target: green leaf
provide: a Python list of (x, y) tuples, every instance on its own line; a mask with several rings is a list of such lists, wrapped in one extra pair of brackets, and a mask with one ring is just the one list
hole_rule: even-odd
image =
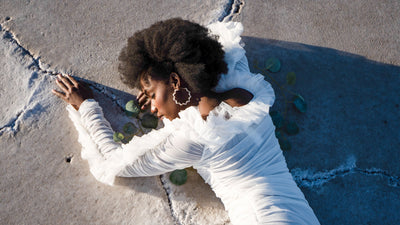
[(290, 141), (287, 138), (283, 137), (279, 139), (278, 139), (280, 146), (281, 150), (286, 151), (291, 150), (291, 145)]
[(118, 132), (114, 132), (113, 136), (113, 140), (116, 142), (120, 142), (124, 139), (124, 135), (122, 133)]
[(285, 124), (285, 128), (284, 128), (286, 133), (289, 135), (295, 135), (299, 133), (299, 128), (296, 122), (292, 121), (289, 122)]
[(132, 122), (130, 122), (126, 123), (123, 127), (123, 132), (126, 134), (131, 135), (136, 133), (137, 132), (137, 128), (136, 127)]
[(281, 63), (280, 63), (279, 59), (275, 58), (276, 57), (272, 57), (268, 59), (267, 59), (265, 64), (265, 68), (271, 72), (273, 72), (274, 73), (279, 71), (281, 67)]
[(287, 84), (290, 85), (294, 85), (296, 81), (296, 74), (293, 72), (289, 72), (289, 74), (288, 72), (286, 76)]
[(284, 124), (284, 119), (282, 115), (277, 111), (271, 111), (270, 114), (272, 120), (274, 125), (275, 125), (276, 128), (281, 128)]
[(142, 116), (141, 122), (142, 126), (146, 128), (156, 128), (158, 125), (158, 118), (155, 116), (151, 114), (146, 114)]
[(294, 106), (300, 111), (300, 112), (305, 113), (307, 109), (307, 105), (304, 99), (301, 95), (296, 95), (293, 101)]
[(140, 112), (140, 108), (137, 102), (133, 100), (131, 100), (127, 102), (125, 106), (125, 110), (126, 110), (125, 112), (127, 116), (136, 117), (137, 117)]
[(126, 135), (122, 141), (122, 143), (126, 144), (130, 142), (128, 141), (131, 141), (134, 136), (135, 135), (128, 135), (127, 137)]
[(131, 117), (135, 117), (138, 115), (136, 114), (125, 110), (125, 112), (126, 116)]
[(185, 183), (186, 183), (187, 179), (187, 171), (184, 169), (180, 169), (182, 170), (176, 170), (171, 173), (169, 177), (170, 181), (174, 184), (177, 185), (181, 185)]

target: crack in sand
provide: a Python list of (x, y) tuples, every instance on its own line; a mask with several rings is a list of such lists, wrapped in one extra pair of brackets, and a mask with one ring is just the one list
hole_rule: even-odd
[(164, 174), (159, 176), (162, 186), (166, 194), (168, 202), (170, 209), (171, 215), (175, 223), (175, 224), (180, 225), (182, 224), (179, 220), (178, 216), (173, 207), (170, 194), (170, 187), (167, 186), (167, 179)]
[(392, 175), (388, 172), (384, 170), (375, 168), (365, 169), (358, 168), (356, 165), (356, 160), (354, 157), (350, 157), (345, 164), (341, 165), (334, 169), (322, 172), (314, 172), (310, 170), (303, 170), (296, 168), (291, 171), (294, 180), (295, 180), (299, 187), (308, 187), (310, 188), (315, 187), (319, 187), (328, 182), (338, 177), (342, 177), (348, 175), (357, 173), (362, 174), (369, 176), (380, 176), (386, 178), (388, 181), (388, 185), (392, 187), (400, 187), (400, 176)]
[[(27, 49), (21, 45), (19, 41), (14, 34), (10, 31), (4, 28), (3, 24), (0, 24), (0, 30), (3, 39), (8, 41), (15, 45), (14, 51), (21, 51), (22, 56), (26, 55), (32, 60), (31, 64), (26, 67), (33, 71), (32, 76), (36, 76), (38, 71), (39, 72), (45, 75), (49, 75), (55, 78), (56, 75), (61, 73), (55, 71), (43, 69), (40, 62), (40, 56), (35, 58), (33, 54)], [(90, 81), (78, 77), (74, 77), (80, 81), (84, 81), (94, 90), (98, 92), (103, 94), (104, 96), (108, 98), (123, 110), (124, 108), (124, 104), (121, 99), (118, 99), (115, 95), (111, 93), (103, 86), (94, 82)], [(18, 112), (16, 116), (14, 116), (12, 120), (11, 118), (10, 122), (0, 128), (0, 136), (6, 131), (10, 131), (14, 133), (18, 131), (19, 122), (20, 117), (24, 114), (25, 110), (29, 108), (30, 101), (28, 101), (27, 105), (24, 106), (23, 109)], [(32, 91), (35, 92), (35, 90)]]
[[(29, 67), (28, 65), (28, 69), (33, 69), (52, 76), (55, 76), (62, 73), (54, 71), (44, 69), (39, 65), (41, 65), (40, 60), (40, 56), (35, 58), (31, 52), (27, 49), (23, 47), (15, 36), (10, 31), (5, 29), (0, 25), (0, 32), (4, 32), (3, 38), (17, 45), (16, 49), (20, 49), (23, 53), (24, 54), (28, 55), (33, 61), (33, 62)], [(85, 82), (99, 92), (103, 94), (110, 99), (119, 106), (123, 108), (124, 106), (116, 96), (108, 92), (105, 87), (99, 84), (94, 83), (94, 82), (77, 77), (73, 77), (80, 81), (84, 81)]]
[(230, 0), (226, 5), (224, 9), (224, 13), (222, 14), (218, 20), (219, 21), (223, 22), (227, 22), (231, 21), (238, 16), (241, 12), (245, 4), (244, 0)]
[[(29, 69), (35, 70), (41, 72), (46, 75), (49, 75), (54, 77), (58, 74), (60, 74), (60, 72), (44, 69), (42, 68), (40, 60), (40, 56), (36, 57), (26, 48), (21, 45), (20, 42), (13, 33), (9, 30), (5, 29), (3, 24), (8, 20), (0, 22), (0, 32), (4, 32), (2, 38), (9, 41), (17, 46), (15, 49), (21, 50), (22, 54), (27, 55), (32, 59), (32, 64), (28, 66), (28, 70)], [(226, 4), (223, 15), (222, 14), (218, 21), (226, 22), (230, 21), (238, 15), (240, 14), (243, 7), (245, 3), (243, 0), (231, 0)], [(105, 96), (118, 106), (119, 106), (121, 110), (124, 110), (124, 103), (122, 103), (122, 99), (118, 99), (115, 95), (109, 92), (105, 87), (101, 85), (88, 80), (84, 80), (89, 86), (96, 91), (103, 94)], [(25, 106), (23, 110), (18, 113), (8, 124), (0, 128), (0, 136), (5, 132), (3, 131), (9, 130), (14, 133), (18, 131), (18, 120), (24, 112), (27, 107)], [(74, 77), (79, 81), (83, 81), (83, 79), (78, 77)]]
[[(55, 71), (43, 69), (40, 62), (40, 57), (35, 58), (31, 52), (27, 49), (23, 47), (15, 36), (10, 31), (3, 28), (2, 24), (0, 24), (0, 32), (3, 32), (3, 39), (7, 40), (16, 45), (16, 50), (20, 50), (23, 55), (28, 55), (32, 60), (32, 64), (28, 66), (28, 69), (32, 69), (34, 71), (40, 72), (45, 75), (49, 75), (53, 77), (60, 73)], [(88, 80), (84, 80), (83, 78), (75, 77), (79, 81), (83, 81), (89, 85), (94, 90), (98, 92), (111, 99), (112, 103), (113, 102), (123, 110), (124, 108), (124, 103), (122, 103), (122, 99), (119, 99), (113, 94), (108, 91), (107, 88), (102, 85)], [(28, 106), (24, 106), (17, 114), (9, 123), (0, 128), (0, 136), (6, 131), (10, 131), (14, 133), (18, 131), (20, 117), (21, 118)], [(170, 189), (167, 185), (165, 176), (161, 174), (160, 178), (162, 185), (167, 197), (172, 217), (176, 225), (181, 225), (177, 215), (172, 206), (172, 202), (170, 196)]]
[(12, 32), (8, 30), (4, 29), (2, 25), (0, 25), (0, 32), (4, 32), (3, 36), (3, 39), (7, 40), (16, 45), (18, 46), (14, 49), (17, 50), (21, 50), (22, 54), (27, 55), (33, 60), (32, 64), (28, 66), (28, 69), (35, 69), (44, 73), (52, 73), (49, 71), (45, 70), (40, 67), (40, 60), (39, 62), (40, 57), (35, 58), (31, 52), (22, 46), (18, 40)]
[(12, 132), (14, 135), (18, 130), (19, 126), (19, 122), (18, 122), (24, 111), (25, 110), (22, 110), (17, 113), (17, 115), (12, 119), (11, 119), (9, 123), (0, 128), (0, 137), (5, 131)]

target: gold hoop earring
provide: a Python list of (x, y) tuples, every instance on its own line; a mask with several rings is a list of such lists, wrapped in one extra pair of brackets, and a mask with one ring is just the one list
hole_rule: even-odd
[[(186, 88), (182, 88), (182, 90), (180, 89), (175, 89), (173, 95), (173, 99), (176, 104), (182, 106), (186, 105), (190, 102), (191, 98), (191, 92)], [(179, 91), (186, 91), (187, 94), (186, 95), (188, 96), (186, 101), (184, 102), (180, 102), (176, 99), (176, 95), (178, 92)]]

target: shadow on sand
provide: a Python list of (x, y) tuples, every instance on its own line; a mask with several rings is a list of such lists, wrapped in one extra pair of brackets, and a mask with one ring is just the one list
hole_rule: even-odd
[[(290, 89), (302, 95), (308, 104), (307, 112), (302, 114), (291, 108), (287, 116), (291, 120), (297, 121), (300, 127), (300, 134), (288, 138), (292, 141), (292, 151), (284, 152), (289, 169), (298, 168), (305, 170), (323, 172), (337, 168), (344, 164), (346, 160), (352, 157), (356, 158), (356, 170), (365, 172), (334, 179), (321, 187), (302, 188), (306, 197), (320, 220), (321, 224), (397, 224), (400, 220), (400, 216), (390, 209), (400, 208), (400, 191), (398, 183), (393, 184), (392, 179), (400, 178), (400, 167), (398, 163), (400, 140), (400, 66), (386, 64), (370, 60), (361, 56), (333, 49), (283, 41), (262, 39), (251, 37), (243, 37), (251, 72), (259, 72), (255, 67), (255, 60), (262, 64), (268, 57), (278, 57), (281, 61), (282, 67), (280, 72), (271, 74), (281, 84), (285, 84), (285, 75), (289, 72), (295, 72), (297, 76), (296, 84)], [(283, 109), (282, 91), (272, 82), (277, 98), (275, 104), (272, 109), (279, 110)], [(369, 173), (374, 169), (381, 170), (386, 175)], [(338, 209), (338, 205), (345, 205), (344, 209)]]

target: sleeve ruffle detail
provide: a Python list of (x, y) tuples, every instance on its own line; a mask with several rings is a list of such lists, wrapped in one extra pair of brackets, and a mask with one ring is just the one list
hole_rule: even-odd
[(243, 25), (239, 22), (229, 22), (225, 23), (221, 22), (218, 22), (208, 25), (208, 29), (209, 29), (212, 35), (216, 35), (223, 48), (225, 52), (225, 61), (228, 66), (228, 73), (234, 71), (236, 63), (244, 57), (245, 57), (245, 51), (241, 45), (241, 39), (240, 35), (241, 35), (243, 31)]
[[(110, 185), (114, 184), (115, 177), (118, 173), (123, 167), (122, 163), (114, 160), (115, 156), (110, 158), (106, 160), (100, 152), (99, 153), (98, 147), (91, 137), (89, 133), (82, 122), (80, 112), (76, 111), (71, 105), (67, 105), (67, 109), (70, 118), (73, 122), (78, 132), (78, 140), (82, 147), (81, 155), (82, 159), (87, 160), (92, 174), (97, 180), (103, 183)], [(83, 105), (82, 103), (80, 110), (81, 111)], [(84, 103), (88, 106), (90, 104)], [(88, 110), (91, 107), (87, 107)]]
[[(245, 51), (242, 46), (240, 36), (243, 31), (243, 26), (237, 22), (230, 22), (226, 23), (218, 22), (208, 26), (212, 35), (218, 35), (218, 40), (223, 46), (225, 53), (225, 60), (229, 68), (227, 74), (222, 74), (218, 84), (215, 88), (215, 92), (223, 92), (235, 88), (242, 88), (251, 92), (254, 96), (252, 100), (246, 105), (239, 107), (233, 107), (223, 102), (211, 111), (206, 121), (203, 120), (197, 108), (191, 107), (179, 113), (180, 117), (193, 127), (198, 133), (200, 138), (211, 146), (216, 147), (223, 144), (235, 135), (241, 132), (248, 131), (253, 124), (257, 124), (264, 119), (268, 115), (270, 106), (273, 105), (275, 98), (274, 92), (270, 84), (265, 80), (263, 75), (250, 73)], [(253, 138), (257, 138), (256, 134)]]
[[(71, 105), (66, 106), (70, 118), (73, 122), (78, 132), (78, 141), (82, 146), (81, 157), (89, 162), (90, 171), (97, 180), (108, 185), (113, 185), (116, 177), (125, 171), (126, 167), (150, 150), (155, 148), (170, 135), (173, 129), (171, 124), (167, 124), (162, 128), (151, 132), (140, 137), (136, 136), (126, 145), (121, 145), (113, 141), (112, 136), (113, 132), (109, 123), (105, 120), (100, 106), (95, 100), (91, 99), (84, 101), (77, 112)], [(90, 134), (89, 129), (94, 134)]]

